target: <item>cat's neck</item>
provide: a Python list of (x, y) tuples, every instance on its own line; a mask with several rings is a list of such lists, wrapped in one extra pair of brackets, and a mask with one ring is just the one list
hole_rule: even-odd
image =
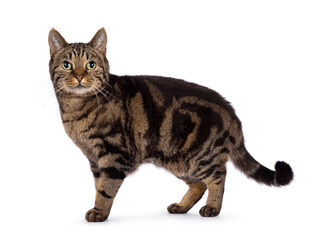
[(92, 96), (61, 96), (57, 98), (58, 100), (59, 105), (61, 114), (74, 114), (77, 112), (82, 111), (87, 104), (91, 103), (91, 104), (97, 101), (95, 95), (90, 95)]

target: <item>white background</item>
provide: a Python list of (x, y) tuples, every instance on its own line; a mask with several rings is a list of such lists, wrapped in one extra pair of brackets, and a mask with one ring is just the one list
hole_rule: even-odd
[[(319, 112), (320, 46), (320, 1), (271, 0), (267, 1), (250, 0), (232, 1), (120, 1), (2, 1), (0, 8), (0, 110), (0, 184), (1, 188), (0, 207), (0, 239), (122, 239), (129, 237), (136, 239), (290, 239), (319, 239), (319, 165), (320, 116)], [(88, 42), (99, 28), (105, 27), (108, 35), (108, 46), (107, 53), (112, 73), (121, 75), (132, 74), (160, 75), (181, 78), (215, 89), (232, 102), (243, 124), (247, 148), (255, 158), (271, 169), (277, 160), (288, 161), (295, 172), (295, 180), (289, 187), (271, 188), (260, 185), (246, 178), (229, 163), (223, 208), (219, 218), (201, 218), (197, 211), (205, 204), (206, 195), (187, 215), (169, 215), (165, 209), (169, 204), (179, 201), (187, 189), (185, 184), (163, 170), (149, 165), (141, 167), (139, 171), (126, 179), (116, 198), (108, 221), (101, 223), (87, 223), (84, 219), (85, 212), (93, 207), (95, 190), (88, 162), (77, 147), (68, 138), (63, 129), (48, 71), (49, 53), (47, 41), (48, 32), (53, 26), (70, 42)]]

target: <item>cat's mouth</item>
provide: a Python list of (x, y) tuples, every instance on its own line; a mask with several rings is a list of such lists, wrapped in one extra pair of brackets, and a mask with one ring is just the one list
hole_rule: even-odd
[(84, 95), (91, 94), (93, 88), (94, 88), (92, 84), (87, 78), (84, 78), (80, 81), (79, 81), (75, 79), (71, 79), (71, 81), (69, 81), (65, 82), (65, 86), (70, 95)]

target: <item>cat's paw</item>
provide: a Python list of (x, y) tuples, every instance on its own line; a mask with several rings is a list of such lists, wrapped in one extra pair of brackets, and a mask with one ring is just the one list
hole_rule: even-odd
[(178, 214), (186, 213), (187, 212), (185, 208), (177, 203), (175, 203), (171, 204), (171, 205), (167, 207), (167, 209), (169, 213)]
[(202, 217), (214, 217), (218, 215), (219, 215), (220, 212), (221, 211), (207, 205), (205, 206), (203, 206), (200, 210), (199, 212)]
[(108, 217), (107, 213), (106, 215), (102, 210), (94, 209), (95, 208), (91, 209), (86, 213), (85, 219), (89, 222), (101, 222), (105, 221)]

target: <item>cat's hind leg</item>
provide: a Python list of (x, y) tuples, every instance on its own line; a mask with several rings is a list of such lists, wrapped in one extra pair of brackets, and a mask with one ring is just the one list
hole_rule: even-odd
[(187, 192), (184, 196), (180, 203), (174, 203), (170, 205), (167, 209), (169, 213), (185, 213), (187, 212), (200, 200), (207, 188), (206, 188), (205, 184), (199, 181), (199, 182), (184, 180), (187, 184), (189, 188)]
[(206, 217), (214, 217), (218, 215), (219, 215), (221, 209), (224, 191), (224, 188), (226, 176), (226, 168), (225, 166), (221, 166), (215, 170), (211, 176), (203, 180), (203, 181), (208, 189), (208, 196), (207, 200), (206, 205), (201, 208), (199, 212), (201, 216)]

